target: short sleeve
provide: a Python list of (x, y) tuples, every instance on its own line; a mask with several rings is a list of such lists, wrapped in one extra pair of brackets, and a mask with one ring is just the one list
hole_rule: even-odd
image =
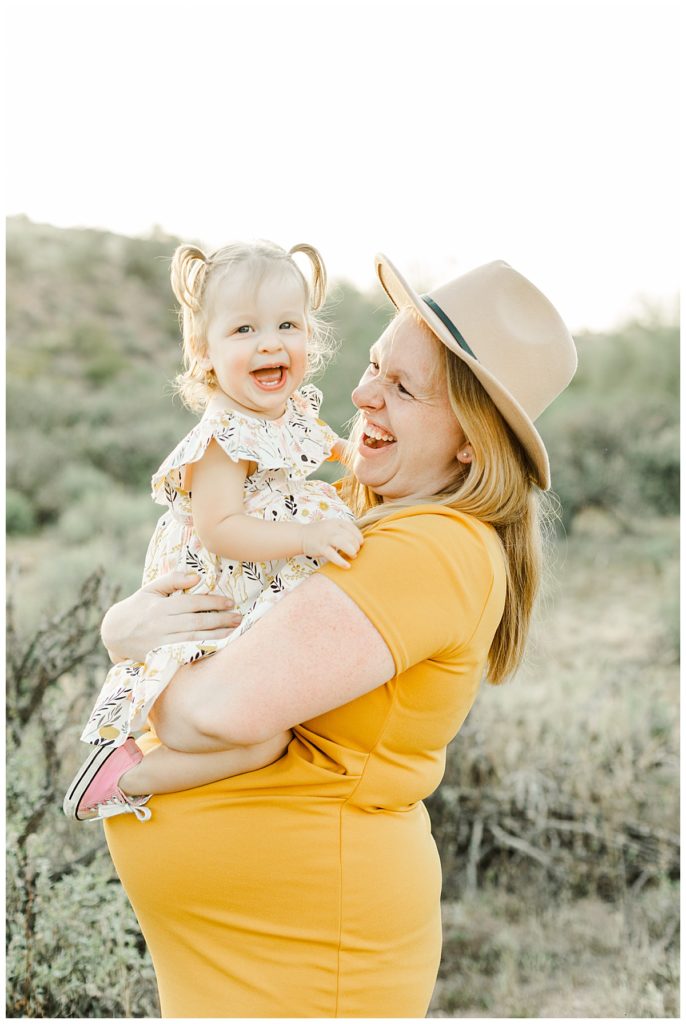
[(211, 440), (214, 439), (228, 457), (235, 462), (254, 462), (262, 469), (290, 469), (292, 462), (291, 452), (284, 450), (280, 435), (266, 421), (230, 412), (211, 417), (203, 418), (176, 447), (152, 477), (152, 496), (157, 503), (174, 507), (178, 497), (186, 495), (184, 484), (186, 468), (202, 458)]
[(402, 672), (424, 660), (446, 657), (470, 642), (487, 607), (495, 601), (498, 620), (504, 599), (504, 564), (497, 539), (491, 528), (469, 516), (436, 506), (422, 506), (392, 515), (371, 526), (365, 533), (365, 541), (350, 569), (344, 570), (330, 564), (320, 570), (355, 601), (382, 636), (392, 654), (397, 672)]

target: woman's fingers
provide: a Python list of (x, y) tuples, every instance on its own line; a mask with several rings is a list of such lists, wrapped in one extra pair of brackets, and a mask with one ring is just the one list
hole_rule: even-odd
[(174, 571), (165, 574), (157, 578), (152, 582), (141, 588), (144, 592), (160, 594), (164, 596), (169, 596), (179, 591), (186, 590), (198, 584), (201, 579), (200, 575), (196, 573), (186, 573), (178, 571)]
[(188, 594), (176, 592), (174, 602), (170, 602), (169, 610), (170, 614), (179, 615), (220, 613), (225, 614), (231, 611), (234, 605), (233, 600), (220, 594), (215, 593), (203, 594)]
[(164, 638), (163, 643), (167, 644), (193, 642), (194, 643), (212, 643), (230, 636), (235, 627), (230, 628), (217, 628), (209, 630), (181, 631), (177, 634), (171, 634)]
[(202, 611), (175, 616), (170, 626), (174, 632), (186, 634), (235, 628), (242, 621), (242, 616), (236, 612), (226, 611)]

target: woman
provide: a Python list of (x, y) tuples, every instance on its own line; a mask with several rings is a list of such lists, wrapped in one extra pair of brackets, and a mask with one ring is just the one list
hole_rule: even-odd
[[(489, 263), (420, 298), (385, 256), (376, 258), (379, 278), (399, 313), (372, 349), (369, 366), (352, 396), (358, 410), (352, 471), (341, 487), (366, 533), (363, 547), (348, 571), (329, 565), (305, 582), (236, 642), (210, 659), (182, 668), (154, 710), (155, 731), (141, 743), (200, 753), (235, 745), (237, 775), (209, 786), (154, 798), (154, 819), (144, 827), (127, 815), (106, 823), (113, 858), (152, 953), (165, 1017), (422, 1017), (427, 1012), (440, 959), (440, 866), (423, 800), (442, 780), (446, 747), (471, 709), (484, 669), (493, 683), (509, 676), (521, 660), (539, 575), (538, 493), (550, 486), (547, 453), (532, 421), (570, 381), (576, 366), (575, 345), (555, 309), (533, 285), (504, 262)], [(168, 637), (228, 626), (226, 613), (192, 614), (212, 600), (181, 595), (166, 601), (179, 582), (168, 579), (114, 607), (102, 627), (110, 651), (135, 658)], [(251, 772), (253, 751), (272, 744), (276, 761)], [(294, 736), (280, 757), (284, 734), (292, 727)]]

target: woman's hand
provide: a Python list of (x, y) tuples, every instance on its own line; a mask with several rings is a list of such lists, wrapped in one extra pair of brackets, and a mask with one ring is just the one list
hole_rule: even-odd
[(187, 641), (211, 641), (225, 638), (240, 624), (241, 616), (232, 611), (233, 601), (219, 594), (189, 594), (184, 592), (200, 583), (200, 575), (172, 572), (161, 577), (111, 607), (104, 617), (101, 628), (101, 637), (113, 661), (128, 659), (142, 661), (150, 650), (163, 644)]

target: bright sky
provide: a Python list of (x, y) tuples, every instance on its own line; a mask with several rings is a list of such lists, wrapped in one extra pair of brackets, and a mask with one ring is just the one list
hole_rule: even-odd
[(609, 326), (648, 300), (670, 303), (678, 292), (678, 4), (597, 0), (492, 3), (382, 0), (280, 1), (136, 0), (38, 3), (14, 0), (7, 13), (9, 85), (7, 211), (62, 226), (97, 226), (128, 234), (148, 233), (152, 226), (215, 246), (237, 238), (268, 237), (286, 246), (305, 240), (321, 248), (331, 275), (371, 287), (374, 252), (384, 250), (419, 288), (436, 284), (493, 258), (505, 258), (549, 295), (572, 329)]

